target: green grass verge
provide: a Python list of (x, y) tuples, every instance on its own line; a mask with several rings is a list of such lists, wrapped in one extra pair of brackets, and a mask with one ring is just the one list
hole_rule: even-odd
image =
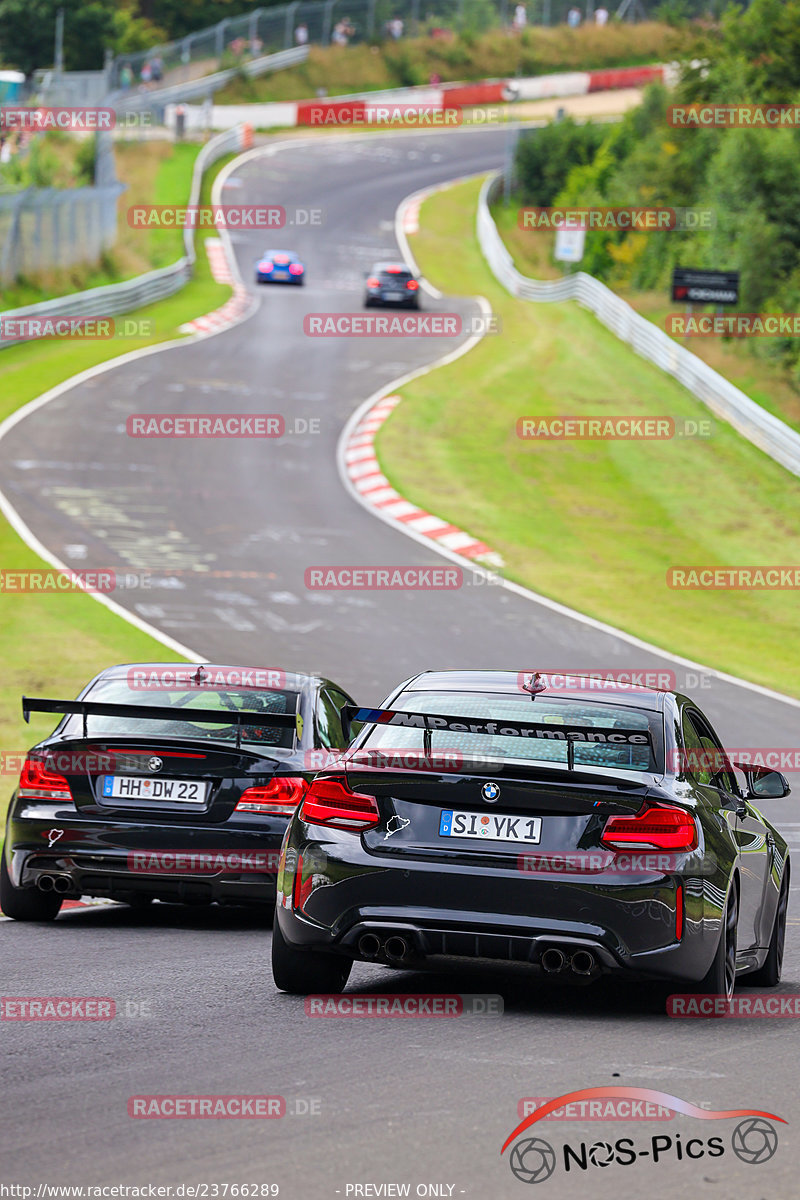
[(216, 105), (313, 99), (320, 87), (330, 96), (427, 84), (434, 73), (444, 82), (538, 75), (557, 72), (640, 65), (664, 61), (689, 53), (697, 38), (697, 31), (691, 27), (679, 29), (655, 22), (630, 23), (614, 22), (601, 29), (590, 23), (575, 31), (565, 26), (529, 29), (519, 36), (505, 30), (436, 37), (427, 36), (344, 47), (311, 47), (306, 62), (253, 80), (240, 75), (214, 96)]
[[(4, 677), (0, 697), (0, 752), (18, 755), (54, 728), (52, 717), (32, 717), (29, 727), (21, 719), (20, 698), (23, 693), (71, 698), (95, 672), (115, 662), (146, 660), (176, 661), (180, 657), (119, 618), (89, 596), (81, 592), (52, 595), (3, 595), (0, 628), (0, 654)], [(74, 374), (114, 358), (129, 350), (179, 337), (178, 326), (225, 303), (232, 289), (213, 280), (199, 235), (197, 269), (191, 282), (174, 296), (136, 312), (135, 316), (153, 320), (153, 336), (126, 343), (44, 341), (15, 346), (0, 352), (0, 420)], [(4, 520), (0, 519), (0, 561), (8, 569), (37, 568), (43, 564)], [(0, 810), (3, 816), (17, 777), (6, 775), (0, 797)], [(202, 202), (209, 202), (212, 177), (233, 155), (217, 164), (204, 181)]]
[[(744, 340), (713, 338), (673, 338), (677, 343), (687, 348), (765, 409), (800, 431), (800, 393), (790, 373), (770, 353), (770, 339)], [(493, 214), (500, 234), (519, 272), (538, 279), (560, 278), (563, 272), (552, 256), (556, 235), (521, 230), (516, 222), (521, 201), (512, 199), (509, 205), (499, 204), (494, 207)], [(670, 301), (667, 289), (657, 292), (644, 292), (620, 285), (612, 280), (609, 285), (640, 314), (664, 331), (667, 316), (677, 311)], [(712, 311), (709, 305), (700, 311)]]
[(677, 422), (709, 420), (709, 411), (670, 378), (641, 359), (576, 304), (535, 304), (511, 298), (496, 282), (480, 254), (473, 228), (479, 183), (472, 180), (431, 197), (423, 206), (420, 232), (411, 241), (421, 269), (434, 285), (450, 294), (484, 294), (502, 321), (502, 336), (488, 336), (463, 358), (402, 388), (403, 401), (377, 435), (378, 457), (391, 483), (411, 501), (470, 531), (504, 556), (507, 576), (545, 595), (680, 654), (796, 696), (800, 686), (787, 648), (797, 642), (800, 626), (796, 592), (677, 592), (666, 586), (666, 569), (676, 565), (789, 564), (796, 562), (800, 527), (800, 482), (720, 421), (712, 421), (712, 436), (660, 441), (523, 442), (516, 435), (517, 418), (529, 415), (671, 415)]

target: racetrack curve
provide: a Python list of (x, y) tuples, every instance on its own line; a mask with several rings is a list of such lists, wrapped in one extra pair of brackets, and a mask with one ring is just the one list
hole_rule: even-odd
[[(398, 680), (428, 667), (670, 667), (671, 660), (501, 588), (473, 585), (454, 592), (312, 593), (303, 586), (310, 565), (442, 565), (444, 559), (373, 518), (344, 490), (336, 468), (336, 442), (349, 415), (368, 395), (452, 348), (448, 340), (308, 339), (301, 324), (307, 311), (360, 311), (364, 273), (376, 258), (397, 256), (393, 214), (409, 192), (503, 163), (507, 131), (464, 130), (454, 133), (322, 138), (241, 163), (225, 200), (324, 209), (324, 224), (275, 235), (234, 234), (236, 258), (250, 287), (254, 260), (270, 243), (292, 245), (308, 263), (307, 287), (263, 289), (256, 314), (225, 334), (137, 359), (78, 386), (19, 422), (0, 442), (3, 489), (24, 522), (50, 551), (69, 564), (152, 572), (151, 589), (114, 596), (144, 619), (211, 660), (319, 671), (338, 679), (363, 703), (375, 703)], [(452, 1196), (526, 1195), (498, 1150), (517, 1121), (517, 1100), (607, 1083), (653, 1087), (716, 1109), (753, 1107), (799, 1118), (791, 1021), (668, 1021), (648, 987), (530, 991), (523, 976), (476, 967), (451, 978), (357, 966), (349, 990), (501, 993), (505, 1016), (451, 1020), (313, 1020), (301, 1001), (275, 993), (268, 970), (269, 935), (255, 919), (221, 911), (185, 911), (161, 904), (145, 917), (120, 907), (64, 913), (52, 928), (0, 923), (6, 995), (95, 995), (149, 1002), (150, 1014), (103, 1023), (3, 1024), (8, 1104), (2, 1118), (5, 1174), (19, 1183), (278, 1182), (283, 1197), (345, 1196), (348, 1183), (452, 1184)], [(728, 1150), (724, 1157), (562, 1173), (548, 1181), (547, 1195), (629, 1195), (672, 1196), (676, 1188), (736, 1189), (740, 1196), (788, 1197), (800, 1154), (783, 1131), (777, 1155), (764, 1165), (743, 1164)], [(321, 432), (272, 442), (132, 440), (123, 432), (129, 414), (163, 412), (268, 412), (320, 420)], [(148, 1093), (276, 1094), (317, 1099), (320, 1115), (273, 1121), (138, 1121), (127, 1117), (127, 1096)], [(791, 746), (796, 738), (798, 706), (708, 675), (696, 697), (731, 745)], [(674, 1124), (548, 1124), (541, 1135), (558, 1144), (633, 1136), (644, 1146)], [(800, 991), (797, 927), (791, 923), (783, 992)], [(767, 810), (796, 842), (792, 796)], [(474, 301), (424, 298), (426, 309), (470, 313)], [(711, 1134), (683, 1117), (673, 1125), (687, 1137)]]

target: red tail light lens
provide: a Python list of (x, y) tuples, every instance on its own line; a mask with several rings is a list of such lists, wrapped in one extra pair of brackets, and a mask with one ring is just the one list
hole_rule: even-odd
[(410, 279), (412, 280), (408, 280), (406, 286), (408, 290), (414, 291), (418, 290), (419, 285), (416, 280)]
[(380, 285), (380, 280), (376, 277), (372, 276), (367, 279), (366, 284), (367, 288), (378, 288)]
[(303, 274), (304, 269), (302, 265), (294, 263), (289, 266), (289, 270), (290, 274), (295, 275), (299, 275)]
[(682, 809), (669, 807), (650, 807), (633, 816), (611, 816), (606, 823), (601, 840), (603, 845), (618, 849), (646, 849), (690, 851), (697, 847), (698, 841), (696, 824), (691, 815)]
[(305, 821), (351, 831), (364, 830), (379, 824), (380, 816), (375, 798), (369, 795), (352, 792), (344, 777), (331, 777), (326, 779), (317, 779), (312, 782), (301, 805), (299, 816)]
[(67, 779), (63, 776), (47, 770), (43, 761), (35, 758), (26, 758), (20, 777), (18, 792), (19, 797), (25, 799), (41, 799), (55, 801), (66, 801), (71, 802), (73, 798)]
[(267, 260), (259, 263), (259, 270), (263, 272), (268, 272), (272, 271), (273, 267), (272, 261)]
[(243, 792), (235, 808), (235, 812), (252, 812), (270, 815), (292, 815), (307, 789), (307, 781), (302, 777), (285, 776), (287, 777), (274, 777), (267, 785), (250, 787)]

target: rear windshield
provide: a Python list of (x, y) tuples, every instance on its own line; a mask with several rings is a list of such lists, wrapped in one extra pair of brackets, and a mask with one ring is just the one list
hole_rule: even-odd
[(424, 730), (380, 725), (373, 727), (363, 744), (375, 748), (409, 751), (425, 751), (459, 754), (478, 763), (487, 758), (525, 760), (568, 765), (568, 743), (565, 734), (559, 734), (558, 726), (580, 727), (590, 740), (594, 729), (599, 737), (622, 730), (651, 735), (651, 744), (600, 744), (594, 741), (573, 741), (575, 767), (588, 766), (646, 772), (656, 769), (651, 749), (660, 716), (622, 707), (574, 700), (537, 698), (535, 702), (526, 702), (505, 696), (476, 694), (406, 693), (393, 703), (393, 710), (457, 716), (481, 721), (532, 723), (555, 727), (543, 738), (526, 736), (432, 730), (426, 747)]
[[(134, 687), (125, 679), (99, 681), (85, 698), (94, 701), (129, 705), (167, 707), (174, 709), (174, 719), (166, 721), (128, 717), (88, 716), (87, 736), (142, 736), (146, 738), (167, 738), (174, 737), (213, 741), (236, 742), (236, 723), (226, 718), (226, 713), (237, 711), (264, 713), (295, 713), (297, 706), (297, 693), (281, 690), (260, 690), (245, 688), (182, 687), (141, 690)], [(241, 744), (257, 747), (293, 748), (294, 729), (242, 724)], [(220, 724), (191, 722), (192, 708), (220, 710)], [(83, 725), (81, 716), (71, 717), (66, 729), (71, 736), (81, 736)]]
[(404, 284), (413, 277), (409, 271), (390, 271), (382, 270), (379, 275), (379, 280), (382, 285), (400, 284)]

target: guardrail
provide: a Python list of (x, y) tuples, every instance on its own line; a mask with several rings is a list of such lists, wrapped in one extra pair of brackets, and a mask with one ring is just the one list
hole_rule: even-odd
[[(60, 297), (0, 313), (0, 331), (7, 320), (18, 318), (71, 316), (112, 317), (154, 303), (179, 291), (191, 277), (196, 259), (194, 229), (187, 225), (183, 229), (184, 254), (178, 261), (167, 267), (151, 271), (129, 280)], [(214, 137), (203, 147), (195, 161), (188, 204), (199, 204), (203, 172), (227, 153), (247, 148), (250, 138), (249, 128), (241, 125)], [(0, 350), (30, 338), (6, 339), (0, 335)]]
[(513, 295), (536, 302), (576, 301), (595, 315), (599, 321), (640, 355), (673, 377), (714, 413), (793, 474), (800, 476), (800, 434), (763, 408), (700, 359), (642, 316), (604, 284), (586, 272), (577, 272), (556, 281), (539, 281), (526, 276), (517, 270), (492, 218), (489, 205), (499, 196), (503, 173), (496, 172), (486, 180), (480, 192), (476, 229), (481, 251), (498, 281)]

